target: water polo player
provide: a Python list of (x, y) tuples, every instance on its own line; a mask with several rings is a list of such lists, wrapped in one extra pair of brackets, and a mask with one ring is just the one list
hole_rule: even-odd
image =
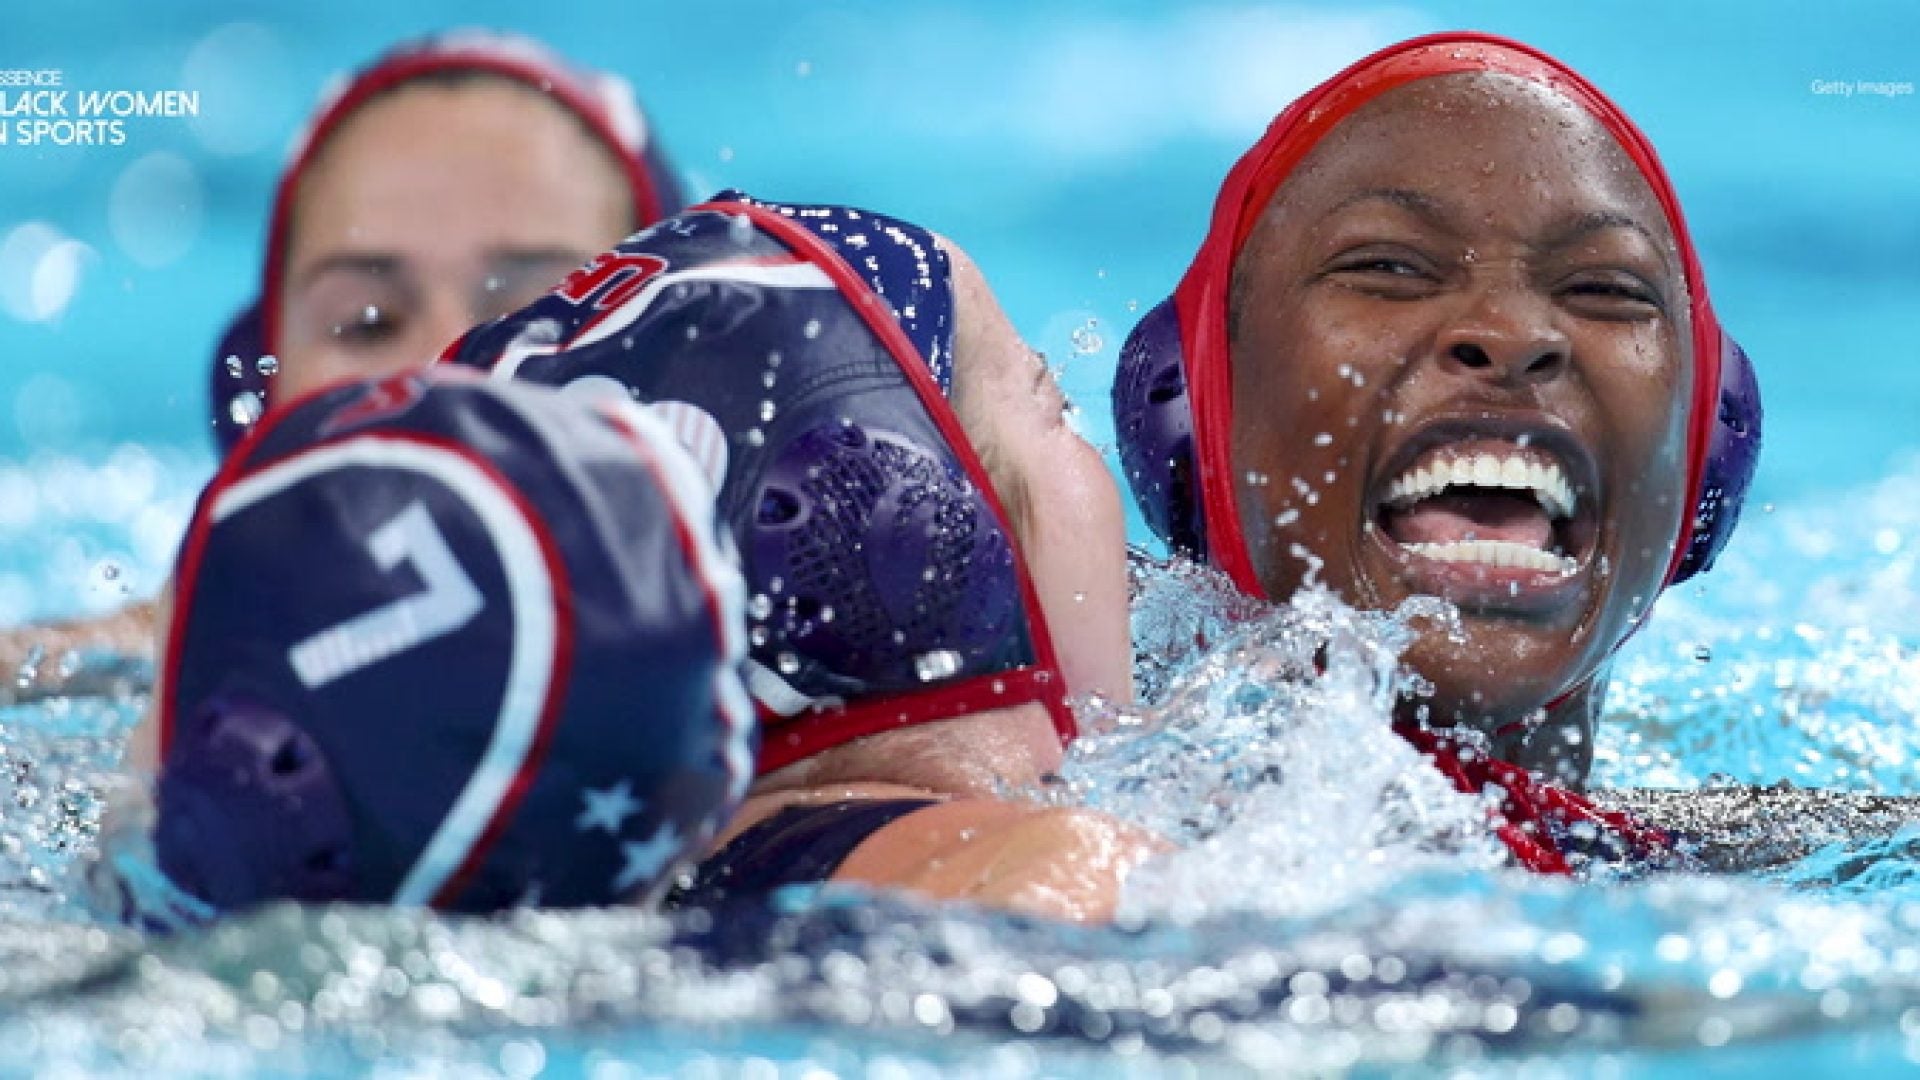
[(1463, 726), (1491, 734), (1496, 756), (1576, 784), (1586, 774), (1607, 664), (1664, 588), (1709, 567), (1734, 525), (1758, 454), (1760, 405), (1748, 360), (1719, 325), (1672, 187), (1644, 135), (1591, 84), (1547, 55), (1501, 39), (1462, 32), (1406, 41), (1360, 61), (1294, 102), (1229, 173), (1201, 248), (1174, 295), (1144, 318), (1127, 344), (1113, 390), (1124, 470), (1148, 521), (1174, 548), (1205, 557), (1248, 593), (1284, 600), (1314, 575), (1353, 604), (1382, 610), (1418, 593), (1445, 597), (1462, 611), (1461, 634), (1423, 634), (1408, 659), (1434, 685), (1431, 698), (1407, 704), (1406, 725)]
[[(234, 319), (208, 366), (211, 424), (222, 451), (272, 402), (338, 379), (371, 377), (427, 363), (446, 342), (475, 323), (518, 308), (596, 251), (681, 207), (679, 187), (626, 82), (609, 74), (578, 70), (533, 41), (515, 36), (465, 31), (399, 47), (330, 88), (294, 148), (274, 195), (256, 298)], [(109, 618), (66, 626), (22, 629), (0, 641), (0, 654), (24, 654), (37, 643), (52, 655), (94, 643), (144, 653), (151, 638), (155, 607), (145, 602)]]
[(704, 849), (752, 780), (755, 723), (739, 670), (745, 642), (745, 591), (716, 517), (712, 488), (670, 432), (629, 402), (586, 403), (549, 390), (444, 369), (333, 388), (269, 415), (233, 453), (199, 499), (176, 570), (177, 595), (156, 696), (161, 764), (150, 837), (161, 878), (141, 865), (125, 807), (92, 877), (111, 908), (163, 926), (272, 899), (376, 901), (474, 911), (518, 905), (601, 905), (654, 894), (683, 857)]
[(1116, 487), (1095, 452), (1063, 423), (1060, 399), (1039, 359), (1023, 346), (965, 255), (920, 228), (883, 216), (836, 208), (775, 206), (729, 195), (641, 233), (584, 266), (538, 303), (468, 334), (447, 355), (504, 376), (641, 402), (677, 429), (711, 474), (750, 585), (748, 682), (764, 727), (758, 784), (726, 838), (682, 898), (689, 904), (833, 877), (1075, 918), (1109, 914), (1121, 876), (1154, 847), (1149, 839), (1099, 814), (1000, 800), (1006, 790), (1037, 783), (1056, 766), (1075, 729), (1068, 694), (1130, 695), (1122, 535)]

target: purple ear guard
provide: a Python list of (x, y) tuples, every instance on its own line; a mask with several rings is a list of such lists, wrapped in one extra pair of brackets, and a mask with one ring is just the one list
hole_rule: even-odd
[(300, 726), (270, 706), (241, 694), (211, 698), (182, 723), (168, 769), (159, 780), (156, 846), (162, 870), (182, 889), (220, 908), (232, 910), (273, 896), (311, 902), (340, 900), (352, 894), (353, 829), (344, 798), (316, 741)]
[[(1182, 338), (1175, 303), (1171, 298), (1150, 310), (1131, 332), (1121, 352), (1112, 389), (1112, 405), (1122, 468), (1148, 526), (1173, 550), (1198, 558), (1206, 557), (1206, 530), (1195, 467), (1192, 420), (1182, 359)], [(1707, 454), (1700, 490), (1695, 493), (1695, 529), (1686, 555), (1674, 579), (1676, 584), (1710, 568), (1735, 528), (1758, 461), (1762, 431), (1762, 408), (1755, 371), (1743, 350), (1723, 332), (1718, 419)]]
[(223, 455), (232, 449), (255, 420), (264, 413), (271, 379), (277, 360), (267, 360), (260, 309), (257, 302), (247, 306), (230, 323), (216, 349), (209, 371), (209, 398), (211, 425), (217, 449)]
[(981, 657), (998, 658), (1020, 625), (1019, 593), (1011, 549), (962, 470), (907, 438), (855, 422), (830, 420), (802, 430), (778, 452), (760, 475), (755, 513), (744, 543), (746, 562), (782, 586), (754, 611), (779, 669), (818, 696), (858, 696), (874, 686), (913, 687)]
[(669, 432), (630, 407), (586, 403), (537, 387), (488, 382), (445, 371), (336, 388), (267, 418), (231, 455), (199, 503), (181, 555), (162, 706), (163, 767), (156, 846), (161, 865), (187, 890), (228, 909), (271, 898), (343, 899), (482, 911), (525, 903), (561, 906), (611, 904), (662, 885), (677, 861), (701, 848), (729, 816), (752, 776), (754, 723), (737, 665), (744, 652), (744, 588), (720, 541), (709, 487)]
[(1723, 331), (1717, 422), (1713, 429), (1699, 491), (1695, 499), (1695, 527), (1688, 550), (1675, 578), (1675, 584), (1711, 568), (1736, 526), (1758, 463), (1763, 434), (1763, 408), (1755, 370), (1743, 349)]
[(1206, 549), (1205, 526), (1195, 470), (1191, 406), (1187, 400), (1179, 323), (1171, 298), (1153, 307), (1137, 324), (1123, 345), (1110, 396), (1122, 470), (1148, 525), (1172, 550), (1203, 558)]

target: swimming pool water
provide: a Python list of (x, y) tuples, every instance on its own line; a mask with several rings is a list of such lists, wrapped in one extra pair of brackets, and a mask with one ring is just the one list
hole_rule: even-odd
[[(1911, 346), (1920, 226), (1920, 102), (1813, 94), (1815, 79), (1914, 79), (1920, 13), (1895, 2), (1824, 11), (1751, 3), (1529, 7), (1515, 3), (1316, 7), (1145, 4), (784, 5), (761, 0), (722, 7), (573, 5), (532, 26), (506, 3), (253, 9), (15, 6), (0, 15), (1, 66), (61, 67), (74, 85), (202, 88), (201, 121), (143, 128), (127, 147), (0, 153), (0, 621), (107, 608), (156, 588), (210, 457), (203, 438), (202, 364), (222, 321), (248, 293), (270, 180), (287, 137), (324, 75), (403, 35), (450, 22), (517, 24), (633, 79), (695, 186), (864, 204), (924, 220), (970, 248), (1027, 336), (1050, 354), (1095, 441), (1110, 441), (1105, 382), (1130, 320), (1168, 290), (1197, 240), (1218, 176), (1277, 106), (1344, 62), (1402, 35), (1459, 24), (1513, 34), (1561, 54), (1614, 94), (1661, 148), (1692, 220), (1723, 317), (1758, 361), (1769, 404), (1767, 453), (1742, 532), (1716, 572), (1674, 593), (1620, 659), (1597, 751), (1601, 786), (1790, 782), (1862, 793), (1920, 794), (1920, 377)], [(722, 969), (660, 945), (672, 928), (641, 913), (538, 915), (480, 923), (392, 913), (270, 909), (210, 935), (155, 944), (97, 925), (72, 896), (71, 858), (91, 842), (98, 788), (138, 702), (61, 699), (0, 711), (0, 1041), (2, 1074), (459, 1075), (1088, 1075), (1444, 1068), (1491, 1075), (1892, 1073), (1920, 1062), (1920, 848), (1909, 831), (1836, 843), (1762, 873), (1565, 886), (1494, 869), (1471, 835), (1471, 802), (1424, 788), (1379, 724), (1395, 628), (1311, 605), (1239, 645), (1234, 672), (1285, 668), (1306, 633), (1344, 633), (1352, 661), (1278, 699), (1251, 701), (1202, 676), (1182, 703), (1087, 744), (1068, 795), (1141, 816), (1165, 812), (1176, 788), (1209, 811), (1183, 852), (1142, 876), (1126, 929), (1087, 933), (893, 902), (798, 901), (779, 931), (826, 943), (814, 961), (751, 956)], [(1170, 741), (1191, 753), (1183, 771), (1125, 770), (1168, 761)]]

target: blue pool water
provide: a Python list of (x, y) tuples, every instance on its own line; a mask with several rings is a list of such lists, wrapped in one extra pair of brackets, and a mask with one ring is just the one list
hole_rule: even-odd
[[(1618, 667), (1595, 778), (1603, 786), (1695, 786), (1731, 780), (1920, 795), (1920, 372), (1912, 345), (1920, 267), (1920, 99), (1814, 94), (1815, 80), (1920, 80), (1920, 10), (1894, 2), (1812, 11), (1788, 4), (1295, 6), (1144, 3), (577, 5), (530, 23), (515, 5), (175, 6), (162, 15), (122, 2), (12, 6), (0, 15), (0, 67), (61, 68), (69, 86), (200, 89), (200, 120), (145, 122), (122, 148), (0, 149), (0, 623), (106, 609), (156, 587), (210, 458), (203, 435), (202, 366), (216, 330), (251, 288), (269, 186), (287, 138), (326, 74), (404, 35), (455, 22), (516, 25), (633, 79), (696, 189), (735, 185), (784, 198), (863, 203), (931, 223), (973, 252), (1025, 334), (1052, 357), (1096, 442), (1110, 440), (1105, 384), (1130, 319), (1167, 291), (1198, 238), (1218, 176), (1279, 105), (1368, 48), (1448, 25), (1507, 32), (1561, 55), (1609, 90), (1659, 144), (1690, 214), (1724, 319), (1757, 359), (1769, 401), (1767, 453), (1743, 530), (1717, 572), (1673, 594)], [(1084, 747), (1070, 795), (1152, 821), (1176, 792), (1215, 809), (1214, 826), (1138, 883), (1127, 930), (1077, 933), (888, 901), (864, 916), (802, 903), (780, 932), (816, 936), (832, 960), (708, 967), (661, 944), (678, 929), (637, 913), (457, 924), (407, 914), (270, 911), (209, 936), (153, 945), (95, 925), (69, 894), (72, 853), (90, 843), (98, 789), (137, 702), (60, 700), (0, 712), (0, 1069), (0, 1073), (528, 1075), (1091, 1075), (1433, 1067), (1496, 1075), (1889, 1073), (1920, 1061), (1920, 833), (1837, 842), (1768, 872), (1565, 886), (1497, 870), (1463, 825), (1474, 807), (1422, 786), (1379, 723), (1395, 627), (1309, 604), (1240, 643), (1243, 671), (1281, 663), (1313, 633), (1345, 635), (1351, 661), (1285, 699), (1247, 701), (1202, 678), (1174, 705)], [(1260, 753), (1273, 773), (1204, 766)], [(1201, 763), (1168, 775), (1169, 744)]]

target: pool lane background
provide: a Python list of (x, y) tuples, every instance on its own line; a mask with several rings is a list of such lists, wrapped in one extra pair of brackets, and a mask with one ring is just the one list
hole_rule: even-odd
[(362, 1), (320, 5), (176, 4), (162, 14), (135, 3), (11, 4), (0, 16), (0, 68), (59, 68), (71, 89), (199, 89), (200, 119), (138, 121), (123, 148), (0, 148), (0, 573), (0, 616), (104, 607), (155, 582), (193, 488), (206, 470), (204, 372), (213, 339), (254, 283), (268, 197), (288, 141), (326, 78), (406, 36), (459, 24), (515, 27), (631, 79), (696, 192), (735, 184), (773, 197), (866, 204), (921, 221), (957, 239), (977, 257), (1022, 331), (1057, 363), (1090, 437), (1110, 451), (1106, 382), (1130, 322), (1170, 288), (1199, 238), (1219, 177), (1276, 111), (1305, 88), (1371, 48), (1422, 31), (1463, 26), (1512, 35), (1560, 55), (1611, 93), (1654, 139), (1676, 179), (1726, 322), (1759, 362), (1770, 412), (1758, 501), (1796, 501), (1874, 482), (1920, 446), (1920, 361), (1915, 344), (1920, 273), (1920, 98), (1818, 95), (1815, 81), (1920, 81), (1920, 7), (1892, 1), (1812, 9), (1785, 3), (1606, 4), (1432, 3), (1399, 6), (1081, 3), (574, 4), (538, 12), (500, 1), (394, 6)]

